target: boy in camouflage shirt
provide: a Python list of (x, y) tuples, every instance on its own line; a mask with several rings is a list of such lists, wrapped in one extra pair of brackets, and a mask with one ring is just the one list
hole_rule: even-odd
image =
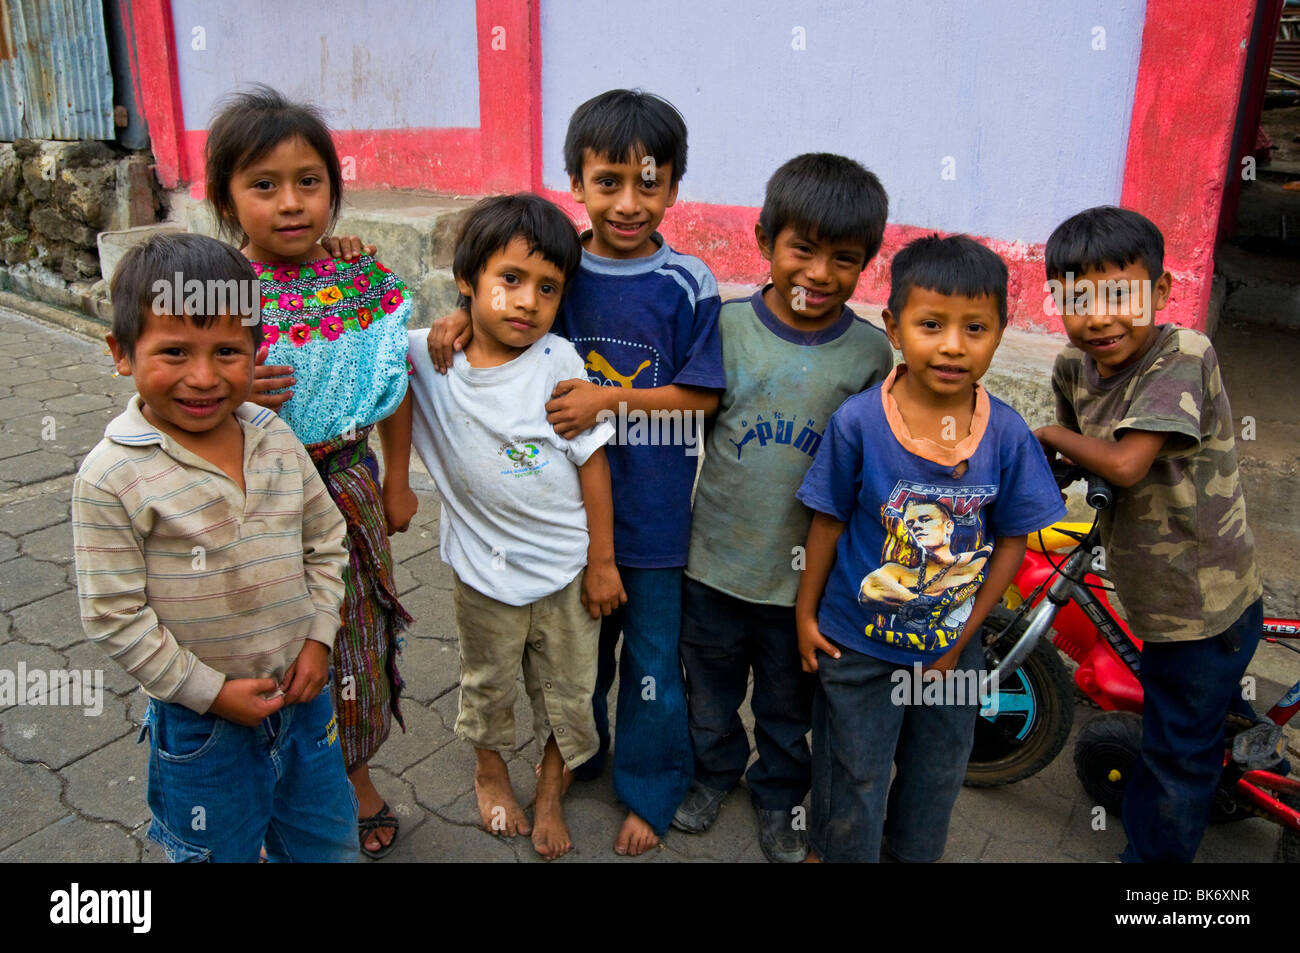
[(1122, 821), (1130, 843), (1120, 858), (1129, 862), (1191, 862), (1204, 832), (1222, 766), (1225, 718), (1229, 707), (1245, 710), (1239, 685), (1262, 629), (1262, 586), (1238, 474), (1233, 420), (1213, 347), (1204, 334), (1172, 325), (1154, 325), (1151, 317), (1168, 303), (1172, 278), (1163, 268), (1163, 237), (1154, 224), (1135, 211), (1100, 206), (1071, 217), (1054, 231), (1046, 244), (1046, 270), (1071, 343), (1058, 357), (1052, 374), (1058, 424), (1035, 432), (1051, 457), (1057, 451), (1115, 486), (1115, 504), (1102, 514), (1100, 527), (1111, 576), (1134, 634), (1143, 640), (1140, 677), (1144, 692), (1142, 756), (1126, 788)]

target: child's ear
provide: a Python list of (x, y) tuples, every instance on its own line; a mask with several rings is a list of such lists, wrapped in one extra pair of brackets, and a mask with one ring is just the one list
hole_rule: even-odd
[(901, 337), (899, 333), (899, 327), (897, 319), (888, 308), (882, 310), (882, 316), (887, 336), (893, 348), (897, 350), (901, 351)]
[(580, 176), (574, 176), (570, 175), (570, 182), (571, 194), (575, 201), (585, 205), (583, 182)]
[(665, 208), (669, 208), (673, 206), (677, 199), (680, 180), (677, 182), (672, 184), (669, 191), (665, 204)]
[(119, 376), (130, 376), (132, 372), (129, 358), (123, 348), (111, 332), (104, 337), (112, 355), (116, 371)]
[(1159, 311), (1164, 309), (1168, 303), (1172, 290), (1172, 277), (1170, 271), (1164, 271), (1152, 285), (1152, 311)]
[(760, 224), (756, 222), (754, 229), (755, 237), (761, 254), (764, 259), (771, 262), (773, 252), (771, 242)]
[(472, 299), (474, 295), (474, 286), (462, 277), (456, 277), (456, 285), (459, 292), (467, 299)]

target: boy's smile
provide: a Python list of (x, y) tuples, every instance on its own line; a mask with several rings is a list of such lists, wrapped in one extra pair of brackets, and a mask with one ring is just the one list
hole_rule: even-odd
[(901, 351), (909, 372), (900, 381), (907, 390), (921, 389), (928, 394), (915, 391), (917, 397), (929, 396), (930, 403), (966, 398), (974, 384), (986, 373), (1002, 336), (996, 299), (990, 295), (974, 298), (958, 295), (948, 295), (914, 286), (898, 316), (884, 311), (886, 330), (893, 346)]
[(465, 355), (475, 367), (496, 366), (506, 363), (549, 331), (554, 322), (564, 287), (564, 275), (560, 268), (537, 253), (530, 253), (528, 241), (517, 234), (508, 244), (491, 255), (473, 285), (463, 279), (457, 279), (458, 289), (470, 300), (469, 309), (474, 332)]
[(1154, 341), (1154, 313), (1164, 308), (1168, 302), (1172, 278), (1166, 271), (1154, 283), (1141, 261), (1122, 267), (1112, 265), (1088, 271), (1066, 283), (1066, 294), (1073, 293), (1071, 300), (1061, 302), (1062, 319), (1071, 343), (1092, 357), (1102, 378), (1112, 376), (1140, 359)]
[(676, 202), (678, 187), (671, 183), (672, 163), (656, 164), (651, 156), (633, 162), (629, 156), (617, 162), (608, 156), (598, 156), (588, 149), (584, 151), (581, 178), (571, 176), (571, 191), (575, 200), (584, 205), (592, 225), (592, 232), (586, 247), (592, 254), (607, 258), (628, 259), (650, 256), (657, 249), (652, 237), (668, 209)]
[(757, 224), (754, 232), (762, 254), (770, 263), (773, 286), (764, 293), (764, 302), (782, 322), (794, 328), (807, 331), (819, 330), (832, 324), (839, 318), (844, 305), (851, 296), (866, 262), (866, 248), (863, 242), (849, 240), (830, 242), (817, 239), (792, 226), (783, 227), (772, 242)]
[(316, 240), (325, 232), (331, 219), (329, 178), (325, 163), (319, 154), (302, 138), (292, 137), (281, 142), (260, 159), (235, 173), (231, 180), (230, 191), (239, 223), (247, 235), (248, 243), (242, 251), (250, 260), (289, 263), (298, 263), (328, 256)]
[(204, 328), (166, 313), (154, 312), (147, 317), (135, 346), (134, 355), (129, 357), (110, 333), (108, 340), (118, 373), (134, 377), (136, 387), (144, 402), (144, 417), (158, 429), (190, 447), (194, 438), (211, 434), (229, 423), (236, 408), (251, 396), (254, 351), (250, 329), (236, 316), (222, 315)]

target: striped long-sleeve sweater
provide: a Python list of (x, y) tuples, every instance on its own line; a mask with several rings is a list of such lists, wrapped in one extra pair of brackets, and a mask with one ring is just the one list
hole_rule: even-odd
[(347, 551), (345, 523), (301, 443), (287, 425), (271, 411), (246, 402), (235, 412), (243, 429), (245, 492), (215, 465), (184, 448), (145, 420), (137, 394), (83, 461), (74, 484), (72, 506), (75, 559), (83, 625), (88, 637), (131, 674), (150, 696), (206, 713), (227, 678), (281, 678), (309, 637), (332, 648), (339, 625)]

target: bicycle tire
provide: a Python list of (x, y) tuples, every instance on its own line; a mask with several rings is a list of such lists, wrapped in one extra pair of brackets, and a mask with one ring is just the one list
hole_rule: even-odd
[[(1067, 742), (1073, 724), (1074, 710), (1074, 689), (1071, 677), (1054, 646), (1046, 640), (1039, 643), (1016, 672), (999, 685), (999, 715), (993, 719), (980, 716), (977, 720), (971, 757), (968, 762), (964, 785), (972, 787), (992, 787), (1013, 783), (1038, 773), (1055, 759)], [(1015, 617), (1011, 611), (998, 606), (987, 618), (979, 637), (985, 640), (986, 667), (993, 669), (1014, 643), (1024, 625), (1023, 619), (1014, 630), (1008, 631), (1009, 624)], [(987, 634), (992, 636), (992, 644), (988, 644)]]

